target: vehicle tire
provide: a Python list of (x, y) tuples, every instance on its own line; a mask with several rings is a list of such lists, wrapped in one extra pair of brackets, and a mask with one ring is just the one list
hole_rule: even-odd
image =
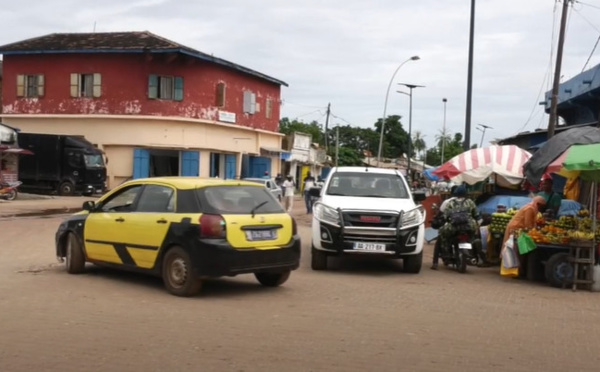
[(287, 281), (290, 277), (291, 271), (288, 270), (283, 272), (275, 273), (263, 272), (254, 274), (259, 283), (264, 286), (271, 287), (276, 287), (281, 285)]
[(313, 246), (312, 245), (311, 252), (311, 266), (312, 270), (327, 270), (328, 262), (328, 257), (326, 253), (318, 250)]
[(418, 274), (420, 271), (422, 266), (423, 252), (419, 252), (421, 253), (415, 255), (411, 255), (403, 257), (403, 272), (408, 273), (414, 274)]
[(65, 181), (59, 185), (58, 191), (59, 195), (64, 196), (68, 196), (73, 195), (74, 191), (74, 186), (71, 182), (67, 181)]
[(85, 267), (85, 257), (80, 243), (75, 234), (69, 233), (66, 239), (65, 254), (66, 259), (65, 260), (67, 272), (71, 274), (78, 274), (83, 272)]
[(545, 265), (545, 275), (546, 279), (551, 286), (559, 288), (563, 287), (563, 285), (570, 285), (573, 280), (574, 269), (572, 264), (569, 260), (569, 253), (556, 253), (549, 258)]
[(14, 189), (10, 191), (5, 195), (5, 200), (12, 201), (16, 199), (18, 194), (17, 190), (14, 190)]
[(465, 253), (461, 250), (460, 249), (458, 253), (457, 266), (457, 271), (460, 273), (466, 273), (467, 269), (467, 257)]
[(162, 276), (164, 284), (168, 292), (174, 295), (184, 297), (188, 297), (196, 295), (200, 290), (203, 282), (197, 277), (189, 255), (183, 248), (176, 246), (168, 250), (162, 260)]

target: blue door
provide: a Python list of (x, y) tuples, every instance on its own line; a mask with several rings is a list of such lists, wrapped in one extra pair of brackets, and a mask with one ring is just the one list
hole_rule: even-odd
[(266, 171), (271, 171), (271, 158), (265, 157), (250, 157), (250, 177), (259, 178), (264, 177)]
[(181, 151), (181, 176), (186, 176), (199, 177), (199, 152), (195, 151)]
[(331, 168), (327, 167), (323, 167), (321, 171), (321, 177), (324, 181), (326, 179), (329, 174), (331, 170)]
[(149, 168), (150, 162), (149, 151), (145, 149), (134, 148), (133, 169), (133, 179), (136, 179), (149, 177)]
[(242, 155), (241, 174), (241, 179), (250, 177), (250, 159), (249, 155), (245, 154)]
[(225, 179), (235, 179), (236, 173), (236, 155), (228, 154), (226, 155), (225, 156)]

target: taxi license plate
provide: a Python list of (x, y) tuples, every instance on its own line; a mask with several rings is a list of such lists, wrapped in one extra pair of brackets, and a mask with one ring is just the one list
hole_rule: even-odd
[(248, 241), (261, 241), (276, 240), (277, 238), (277, 231), (275, 230), (250, 230), (245, 232), (246, 233), (246, 237)]
[(472, 244), (470, 243), (459, 243), (458, 245), (459, 249), (465, 249), (469, 250), (472, 249)]
[(370, 243), (356, 242), (358, 243), (354, 243), (354, 250), (366, 251), (373, 252), (385, 252), (386, 250), (386, 245), (384, 244)]

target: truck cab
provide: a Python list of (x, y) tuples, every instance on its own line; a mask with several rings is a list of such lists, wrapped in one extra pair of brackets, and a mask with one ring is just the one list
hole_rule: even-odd
[(312, 231), (311, 264), (312, 270), (326, 270), (328, 263), (328, 257), (350, 255), (402, 259), (404, 272), (415, 273), (420, 272), (423, 254), (425, 210), (415, 202), (424, 200), (425, 194), (416, 193), (413, 195), (405, 178), (399, 171), (379, 168), (351, 167), (337, 167), (332, 169), (322, 188), (313, 190), (319, 197), (313, 208)]

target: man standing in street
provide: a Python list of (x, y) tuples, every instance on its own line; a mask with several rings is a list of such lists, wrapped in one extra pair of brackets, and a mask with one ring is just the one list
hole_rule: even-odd
[(292, 211), (293, 206), (294, 190), (295, 185), (293, 179), (291, 175), (288, 175), (286, 179), (283, 183), (282, 186), (284, 194), (284, 207), (288, 213), (291, 213)]
[(311, 188), (315, 187), (316, 183), (315, 184), (315, 179), (312, 175), (311, 172), (308, 172), (306, 177), (303, 182), (304, 197), (307, 211), (307, 215), (312, 213), (312, 198), (309, 193)]

